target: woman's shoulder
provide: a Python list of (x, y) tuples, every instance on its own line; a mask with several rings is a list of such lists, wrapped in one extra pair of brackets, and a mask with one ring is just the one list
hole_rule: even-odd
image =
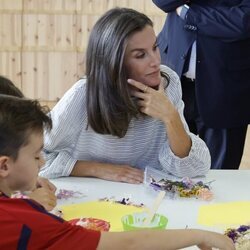
[(176, 72), (169, 67), (165, 65), (161, 65), (160, 68), (161, 72), (165, 73), (169, 78), (170, 84), (171, 82), (175, 82), (179, 83), (180, 80), (179, 77)]
[(85, 89), (86, 87), (86, 79), (87, 81), (86, 77), (84, 77), (78, 80), (78, 81), (74, 83), (71, 89), (77, 91), (79, 89)]
[(182, 94), (180, 79), (176, 72), (172, 70), (172, 69), (165, 65), (161, 65), (161, 69), (162, 73), (167, 75), (168, 81), (167, 87), (165, 90), (165, 92), (173, 103), (174, 105), (178, 105), (177, 104), (181, 98)]
[(84, 107), (86, 92), (86, 79), (84, 78), (82, 78), (72, 85), (72, 87), (67, 91), (66, 92), (52, 110), (52, 112), (54, 112), (59, 110), (63, 111), (64, 109), (65, 111), (70, 109), (77, 110), (81, 107), (81, 108)]
[(67, 91), (66, 92), (63, 96), (62, 99), (74, 98), (76, 96), (81, 97), (85, 96), (86, 84), (86, 78), (82, 78), (80, 79), (72, 85), (72, 87)]

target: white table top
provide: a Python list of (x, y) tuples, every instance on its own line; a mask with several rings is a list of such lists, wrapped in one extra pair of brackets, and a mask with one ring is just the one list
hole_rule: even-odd
[[(211, 202), (194, 199), (182, 198), (172, 199), (166, 196), (158, 209), (158, 213), (166, 215), (169, 220), (167, 228), (171, 229), (188, 227), (189, 228), (195, 228), (208, 229), (196, 223), (199, 206), (206, 204), (210, 204), (234, 201), (245, 201), (250, 200), (250, 170), (210, 170), (206, 178), (202, 179), (203, 182), (215, 180), (212, 184), (212, 190), (214, 194), (214, 198)], [(58, 200), (58, 206), (67, 204), (78, 203), (85, 201), (97, 200), (101, 198), (114, 196), (116, 200), (123, 198), (129, 198), (134, 202), (138, 204), (143, 203), (148, 206), (151, 205), (156, 196), (155, 191), (143, 184), (138, 185), (106, 181), (99, 179), (91, 178), (69, 177), (62, 178), (50, 180), (56, 185), (58, 189), (65, 189), (79, 191), (87, 196), (77, 198), (73, 198), (66, 200)], [(192, 250), (197, 248), (188, 248)]]

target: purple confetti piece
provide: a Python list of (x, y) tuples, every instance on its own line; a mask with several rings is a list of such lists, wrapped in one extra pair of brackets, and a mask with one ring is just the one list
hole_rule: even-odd
[(57, 199), (66, 199), (66, 200), (70, 198), (75, 198), (83, 196), (83, 194), (81, 192), (77, 191), (63, 189), (59, 189), (57, 195), (56, 194)]

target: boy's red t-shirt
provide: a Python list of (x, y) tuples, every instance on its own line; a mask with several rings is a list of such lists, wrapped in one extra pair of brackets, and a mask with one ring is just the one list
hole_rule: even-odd
[(100, 238), (100, 232), (85, 229), (80, 226), (72, 225), (60, 218), (47, 212), (45, 209), (32, 200), (24, 199), (9, 198), (0, 194), (0, 249), (6, 249), (10, 250), (15, 249), (49, 249), (51, 250), (56, 249), (61, 250), (65, 249), (80, 250), (93, 250), (97, 248)]

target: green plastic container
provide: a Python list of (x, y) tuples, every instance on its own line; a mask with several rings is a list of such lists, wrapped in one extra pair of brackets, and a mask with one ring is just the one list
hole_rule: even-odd
[(153, 218), (151, 222), (147, 225), (142, 224), (147, 216), (147, 214), (145, 213), (136, 213), (132, 214), (126, 215), (122, 217), (121, 222), (122, 222), (124, 231), (138, 230), (143, 229), (165, 229), (167, 225), (168, 221), (167, 217), (164, 216), (156, 213)]

